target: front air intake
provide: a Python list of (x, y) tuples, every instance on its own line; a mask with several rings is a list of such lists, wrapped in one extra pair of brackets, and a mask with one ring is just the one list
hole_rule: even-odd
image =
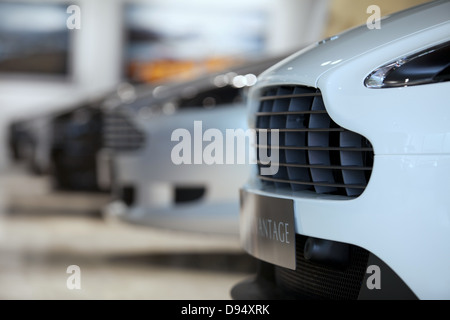
[[(313, 88), (301, 86), (278, 86), (264, 89), (260, 97), (260, 106), (256, 116), (257, 147), (259, 174), (259, 179), (267, 186), (294, 191), (311, 191), (316, 193), (342, 195), (350, 197), (359, 196), (367, 186), (372, 170), (374, 155), (372, 145), (365, 137), (341, 127), (332, 120), (326, 111), (320, 90)], [(260, 152), (266, 152), (279, 152), (278, 172), (273, 175), (261, 175), (261, 169), (267, 166), (261, 162), (259, 156)], [(271, 142), (271, 131), (275, 129), (279, 130), (279, 137), (278, 146)], [(267, 144), (260, 143), (260, 134), (267, 131)]]
[(112, 150), (125, 151), (133, 151), (142, 148), (145, 142), (145, 134), (133, 124), (131, 120), (119, 110), (117, 111), (111, 111), (105, 112), (103, 120), (103, 146)]

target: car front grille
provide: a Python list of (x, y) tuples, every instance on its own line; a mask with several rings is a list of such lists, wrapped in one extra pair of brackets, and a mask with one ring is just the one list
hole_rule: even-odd
[(362, 286), (370, 254), (367, 250), (350, 244), (350, 258), (348, 266), (344, 269), (340, 270), (327, 265), (310, 262), (304, 258), (304, 249), (305, 243), (308, 237), (296, 234), (296, 262), (297, 266), (296, 270), (292, 270), (280, 267), (275, 267), (275, 280), (280, 289), (290, 297), (307, 299), (346, 300), (357, 300)]
[[(326, 111), (320, 90), (313, 88), (301, 86), (278, 86), (265, 88), (260, 97), (260, 105), (256, 117), (257, 149), (259, 174), (258, 178), (267, 186), (294, 191), (308, 190), (316, 193), (341, 195), (349, 197), (359, 196), (367, 186), (372, 170), (374, 155), (372, 145), (365, 137), (341, 127), (332, 120)], [(279, 153), (278, 163), (269, 164), (261, 160), (260, 153), (270, 156), (274, 151)], [(271, 175), (262, 174), (261, 169), (270, 165), (278, 165), (278, 173)], [(278, 147), (270, 140), (274, 129), (278, 130), (279, 136)], [(261, 138), (262, 134), (267, 134), (266, 144)]]
[(143, 132), (134, 126), (127, 116), (118, 111), (109, 111), (104, 114), (103, 119), (103, 146), (110, 149), (124, 151), (136, 150), (144, 146), (145, 136)]

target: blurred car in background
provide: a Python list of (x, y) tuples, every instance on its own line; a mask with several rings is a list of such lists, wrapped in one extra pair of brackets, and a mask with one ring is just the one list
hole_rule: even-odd
[[(114, 200), (105, 209), (105, 216), (117, 216), (126, 222), (187, 231), (209, 232), (220, 234), (238, 234), (239, 208), (238, 188), (248, 179), (249, 169), (248, 164), (175, 164), (171, 159), (172, 148), (178, 143), (173, 141), (172, 134), (176, 129), (185, 129), (193, 140), (210, 128), (219, 130), (224, 136), (227, 129), (247, 129), (245, 98), (246, 89), (255, 83), (258, 74), (281, 59), (281, 56), (267, 59), (251, 62), (187, 82), (158, 86), (147, 92), (136, 92), (132, 86), (123, 86), (120, 91), (123, 98), (105, 102), (104, 128), (104, 146), (100, 158), (103, 173), (100, 178), (106, 189), (110, 184)], [(194, 121), (201, 121), (202, 132), (195, 132)], [(130, 103), (123, 103), (123, 99), (128, 99)]]
[(10, 122), (8, 129), (8, 143), (10, 158), (13, 163), (25, 166), (29, 173), (49, 176), (53, 190), (101, 192), (109, 192), (98, 187), (97, 179), (97, 155), (101, 147), (102, 112), (100, 108), (102, 99), (112, 94), (108, 93), (97, 98), (91, 98), (65, 106), (28, 118), (23, 118)]
[(11, 122), (8, 127), (7, 142), (10, 160), (14, 163), (23, 165), (29, 173), (39, 175), (48, 173), (50, 169), (50, 160), (48, 156), (50, 145), (50, 128), (49, 124), (50, 120), (50, 116), (46, 114), (30, 118), (17, 119)]
[(97, 161), (97, 155), (102, 146), (102, 113), (100, 107), (104, 97), (82, 103), (65, 112), (53, 116), (51, 123), (51, 140), (50, 157), (51, 167), (50, 174), (54, 189), (60, 190), (98, 192), (109, 192), (109, 190), (100, 188), (98, 183), (97, 174), (98, 170)]
[(30, 133), (27, 129), (25, 121), (16, 120), (11, 122), (8, 127), (8, 136), (7, 134), (9, 157), (14, 162), (21, 162), (30, 157), (31, 152), (32, 138)]
[(12, 163), (24, 166), (27, 171), (33, 174), (46, 175), (50, 178), (53, 190), (104, 192), (109, 192), (100, 188), (97, 181), (97, 154), (101, 148), (102, 136), (102, 122), (101, 101), (115, 93), (109, 92), (98, 97), (85, 97), (83, 100), (60, 106), (51, 111), (43, 112), (38, 115), (18, 118), (10, 123), (8, 127), (8, 148), (10, 159)]
[(381, 19), (381, 29), (373, 30), (364, 25), (317, 43), (289, 57), (261, 75), (256, 85), (250, 89), (248, 102), (250, 127), (258, 131), (269, 130), (275, 140), (279, 133), (276, 149), (261, 141), (256, 144), (257, 151), (268, 148), (279, 153), (278, 170), (269, 171), (264, 163), (255, 164), (251, 177), (241, 190), (241, 239), (243, 248), (261, 263), (256, 277), (240, 283), (232, 289), (234, 299), (450, 299), (450, 191), (448, 181), (450, 165), (450, 108), (450, 1), (433, 1)]

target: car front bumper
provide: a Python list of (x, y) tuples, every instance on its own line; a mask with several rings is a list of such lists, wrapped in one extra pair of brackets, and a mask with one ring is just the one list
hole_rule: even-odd
[[(450, 299), (450, 256), (450, 202), (448, 182), (448, 174), (450, 167), (450, 155), (431, 155), (391, 155), (375, 156), (373, 172), (368, 185), (362, 195), (354, 199), (348, 200), (333, 196), (319, 195), (310, 193), (282, 194), (265, 190), (256, 183), (249, 183), (244, 188), (242, 194), (257, 195), (264, 198), (281, 199), (292, 204), (292, 221), (296, 236), (314, 237), (352, 245), (362, 248), (385, 263), (413, 292), (419, 299)], [(261, 240), (257, 218), (260, 214), (254, 205), (250, 205), (250, 197), (242, 196), (241, 201), (241, 241), (243, 246), (249, 253), (262, 260), (289, 269), (295, 269), (299, 267), (291, 258), (297, 248), (290, 249), (291, 254), (281, 255), (281, 245), (270, 247), (282, 237)], [(273, 210), (267, 218), (276, 221), (280, 210)], [(296, 242), (291, 236), (291, 241)]]

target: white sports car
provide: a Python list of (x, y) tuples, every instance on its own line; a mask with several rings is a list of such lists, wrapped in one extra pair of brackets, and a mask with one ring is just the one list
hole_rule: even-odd
[(256, 276), (236, 285), (232, 290), (233, 298), (362, 299), (450, 299), (450, 0), (427, 3), (380, 19), (380, 29), (372, 29), (364, 25), (322, 41), (296, 53), (265, 71), (249, 91), (249, 126), (257, 131), (259, 139), (255, 148), (259, 155), (259, 161), (241, 192), (241, 238), (244, 249), (261, 262)]

